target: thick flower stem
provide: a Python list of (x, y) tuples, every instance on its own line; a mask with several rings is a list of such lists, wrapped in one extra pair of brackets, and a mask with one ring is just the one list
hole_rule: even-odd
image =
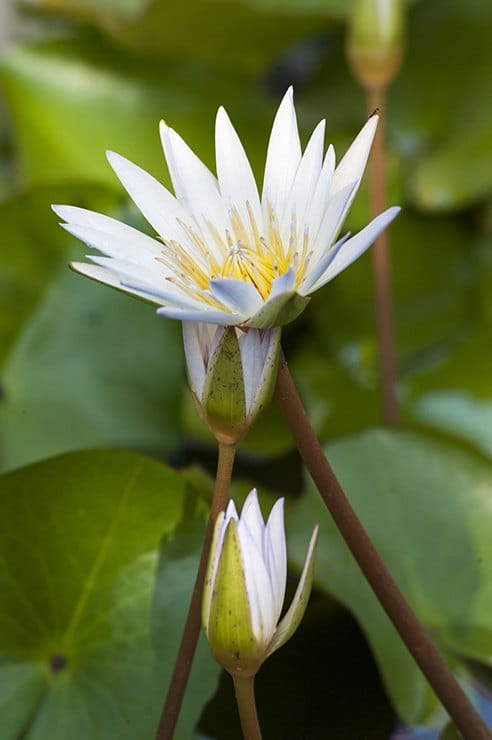
[(262, 737), (257, 714), (254, 692), (254, 677), (244, 678), (233, 677), (236, 697), (240, 719), (244, 740), (262, 740)]
[[(399, 412), (396, 394), (396, 366), (393, 323), (393, 310), (388, 233), (385, 229), (377, 238), (371, 250), (372, 258), (377, 333), (378, 341), (383, 420), (387, 425), (397, 425), (399, 418)], [(371, 210), (374, 217), (385, 209), (386, 199), (386, 162), (384, 116), (381, 116), (373, 144), (369, 165), (370, 183)], [(379, 108), (383, 108), (385, 103), (385, 89), (381, 87), (366, 88), (367, 107), (370, 113)]]
[(387, 615), (397, 630), (410, 653), (424, 674), (458, 729), (466, 740), (491, 740), (492, 735), (469, 700), (402, 594), (368, 536), (334, 474), (312, 429), (296, 389), (285, 359), (282, 357), (277, 378), (276, 395), (281, 409), (305, 464), (341, 534)]
[(218, 459), (214, 491), (208, 522), (196, 578), (185, 625), (167, 695), (156, 734), (156, 740), (171, 740), (174, 734), (189, 676), (200, 632), (201, 622), (201, 606), (204, 582), (215, 522), (219, 513), (226, 508), (227, 501), (235, 454), (236, 446), (219, 443), (218, 452)]

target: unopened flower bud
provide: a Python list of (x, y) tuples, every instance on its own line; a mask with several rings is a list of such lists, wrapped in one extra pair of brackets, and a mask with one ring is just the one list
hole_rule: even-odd
[(237, 513), (234, 502), (230, 501), (226, 511), (221, 513), (217, 519), (206, 576), (202, 608), (202, 623), (213, 655), (217, 662), (235, 678), (253, 677), (263, 662), (289, 639), (298, 627), (306, 608), (312, 584), (317, 526), (312, 535), (304, 567), (290, 608), (279, 623), (285, 595), (287, 571), (286, 541), (283, 517), (283, 498), (275, 503), (265, 526), (259, 505), (256, 490), (252, 490), (245, 501), (240, 518)]
[(280, 345), (280, 329), (257, 330), (251, 329), (244, 331), (238, 328), (186, 321), (183, 324), (183, 339), (190, 386), (199, 413), (218, 441), (227, 444), (235, 444), (244, 436), (262, 409), (271, 398), (277, 373)]
[(403, 34), (403, 13), (402, 0), (354, 0), (353, 10), (349, 24), (347, 50), (348, 58), (355, 76), (362, 86), (372, 88), (385, 87), (393, 80), (397, 73), (401, 63), (403, 46), (402, 38)]

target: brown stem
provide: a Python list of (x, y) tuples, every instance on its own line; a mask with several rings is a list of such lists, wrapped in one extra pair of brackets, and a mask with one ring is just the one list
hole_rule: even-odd
[(208, 522), (198, 569), (187, 617), (173, 672), (156, 734), (154, 740), (171, 740), (174, 734), (189, 676), (200, 632), (201, 620), (201, 605), (204, 581), (215, 522), (219, 513), (226, 508), (227, 500), (235, 454), (235, 446), (219, 443), (217, 468), (214, 491)]
[(405, 599), (368, 536), (334, 474), (312, 429), (296, 389), (285, 359), (282, 357), (277, 379), (276, 394), (281, 409), (305, 464), (341, 534), (379, 601), (413, 657), (463, 736), (467, 740), (491, 740), (492, 735), (469, 700)]
[(258, 719), (254, 691), (254, 676), (249, 678), (243, 678), (233, 677), (237, 704), (240, 717), (242, 731), (244, 740), (262, 740), (261, 732)]
[[(384, 230), (380, 235), (371, 250), (372, 257), (376, 318), (382, 398), (383, 420), (388, 425), (397, 425), (399, 418), (399, 412), (396, 394), (396, 367), (393, 324), (393, 312), (388, 231)], [(384, 126), (384, 116), (381, 116), (372, 149), (369, 168), (370, 178), (371, 210), (374, 217), (386, 208), (386, 160)], [(366, 90), (368, 110), (370, 114), (377, 108), (383, 108), (385, 103), (385, 88), (370, 88)]]

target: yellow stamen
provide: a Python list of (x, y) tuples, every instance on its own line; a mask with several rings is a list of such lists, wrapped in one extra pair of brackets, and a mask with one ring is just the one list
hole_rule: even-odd
[(271, 205), (267, 206), (268, 219), (267, 236), (262, 235), (249, 202), (245, 202), (249, 223), (244, 223), (237, 208), (230, 208), (230, 226), (222, 236), (211, 222), (206, 222), (208, 235), (204, 235), (188, 224), (179, 222), (185, 233), (196, 248), (196, 252), (193, 256), (177, 241), (165, 241), (162, 255), (156, 258), (173, 274), (166, 279), (178, 286), (185, 293), (209, 306), (223, 308), (209, 291), (210, 281), (219, 277), (240, 280), (254, 285), (264, 300), (269, 297), (273, 280), (286, 273), (291, 266), (296, 274), (296, 287), (300, 284), (305, 276), (312, 253), (309, 249), (309, 233), (306, 228), (298, 244), (296, 213), (292, 211), (288, 244), (283, 244), (278, 218)]

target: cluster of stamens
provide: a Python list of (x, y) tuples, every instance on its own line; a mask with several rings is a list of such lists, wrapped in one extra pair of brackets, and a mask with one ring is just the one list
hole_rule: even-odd
[(309, 249), (309, 233), (306, 227), (302, 237), (302, 244), (298, 243), (295, 211), (292, 213), (288, 246), (283, 244), (277, 217), (272, 208), (268, 207), (268, 238), (261, 235), (249, 203), (246, 203), (251, 230), (248, 234), (236, 208), (230, 209), (230, 229), (226, 229), (224, 239), (210, 222), (205, 223), (212, 238), (211, 244), (207, 244), (199, 230), (181, 221), (180, 225), (197, 250), (192, 256), (178, 241), (164, 240), (164, 249), (161, 256), (157, 258), (173, 275), (166, 278), (189, 295), (211, 306), (219, 305), (208, 289), (210, 281), (219, 278), (234, 278), (254, 285), (264, 301), (268, 298), (274, 280), (285, 273), (292, 267), (295, 273), (297, 287), (305, 276), (312, 253)]

